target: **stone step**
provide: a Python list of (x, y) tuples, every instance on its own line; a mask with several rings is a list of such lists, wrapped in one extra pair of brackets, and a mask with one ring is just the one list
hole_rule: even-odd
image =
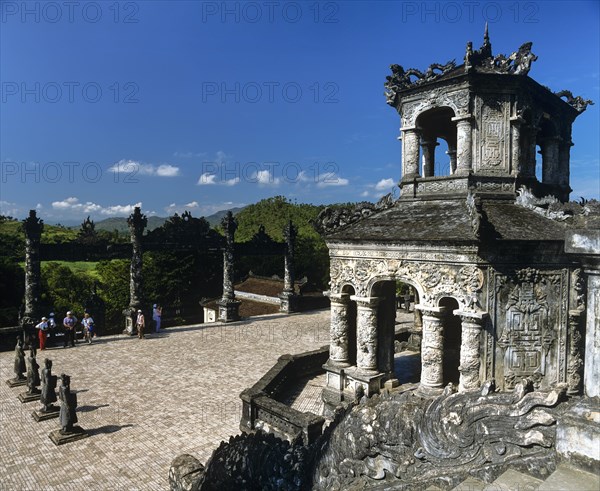
[(523, 473), (517, 471), (513, 469), (509, 469), (501, 475), (492, 483), (483, 488), (484, 491), (534, 491), (538, 490), (543, 481)]
[(561, 464), (538, 488), (541, 491), (570, 491), (574, 490), (581, 491), (600, 491), (600, 476), (565, 465)]
[(482, 491), (486, 487), (486, 483), (474, 477), (469, 477), (464, 481), (450, 491)]

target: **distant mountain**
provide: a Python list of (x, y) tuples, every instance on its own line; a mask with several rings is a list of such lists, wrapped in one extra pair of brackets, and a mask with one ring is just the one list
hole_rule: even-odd
[[(111, 232), (117, 230), (121, 234), (125, 234), (129, 233), (127, 218), (123, 217), (114, 217), (95, 222), (95, 226), (96, 230), (103, 230)], [(167, 219), (167, 218), (151, 216), (152, 217), (148, 217), (148, 224), (146, 230), (152, 230), (161, 226)], [(70, 227), (74, 229), (79, 229), (81, 225)]]
[[(112, 232), (116, 229), (119, 233), (126, 234), (128, 233), (127, 217), (114, 217), (95, 222), (95, 226), (96, 230), (103, 230)], [(146, 230), (150, 231), (163, 225), (168, 218), (168, 217), (149, 216), (148, 218), (148, 222)], [(221, 210), (205, 218), (212, 227), (219, 225), (222, 219), (229, 210)], [(236, 208), (232, 208), (231, 210), (234, 215), (243, 209), (243, 207)], [(73, 229), (80, 229), (80, 224), (69, 227)]]
[(226, 215), (227, 211), (231, 211), (235, 215), (245, 207), (238, 207), (236, 208), (232, 208), (229, 210), (222, 210), (215, 213), (204, 218), (210, 223), (211, 227), (215, 227), (219, 225), (223, 217)]

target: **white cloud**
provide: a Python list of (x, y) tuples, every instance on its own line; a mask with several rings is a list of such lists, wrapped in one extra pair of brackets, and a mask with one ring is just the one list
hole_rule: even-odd
[(260, 170), (253, 174), (252, 179), (256, 182), (261, 186), (278, 186), (282, 180), (278, 177), (274, 177), (268, 169), (263, 169), (265, 170)]
[(378, 199), (387, 194), (391, 192), (393, 196), (396, 195), (397, 197), (398, 189), (397, 184), (393, 178), (380, 179), (376, 184), (368, 184), (364, 187), (367, 188), (359, 195), (362, 197), (376, 199)]
[(142, 203), (140, 202), (128, 205), (111, 205), (105, 207), (89, 201), (84, 203), (79, 202), (79, 199), (75, 197), (69, 197), (64, 200), (52, 202), (51, 205), (53, 209), (65, 212), (73, 212), (79, 214), (98, 214), (108, 216), (128, 215), (132, 213), (135, 207), (141, 207)]
[(197, 185), (215, 185), (219, 184), (229, 186), (234, 186), (240, 182), (240, 177), (234, 177), (234, 178), (222, 181), (217, 181), (217, 175), (209, 173), (203, 173), (197, 181)]
[(341, 186), (345, 186), (349, 184), (349, 180), (341, 177), (333, 172), (329, 172), (319, 176), (318, 178), (317, 187)]
[(4, 200), (0, 200), (0, 215), (16, 217), (21, 214), (21, 210), (19, 206), (15, 203), (9, 202)]
[(180, 205), (175, 203), (171, 203), (163, 209), (168, 213), (166, 214), (172, 215), (176, 213), (180, 214), (186, 211), (196, 211), (201, 207), (197, 201), (193, 201), (186, 204)]
[(389, 178), (387, 179), (381, 179), (375, 186), (375, 190), (380, 191), (385, 191), (389, 192), (394, 188), (396, 184), (394, 180), (395, 179)]
[(198, 217), (211, 215), (219, 211), (246, 206), (246, 203), (225, 202), (201, 205), (197, 201), (193, 201), (186, 204), (180, 204), (172, 203), (164, 208), (165, 212), (169, 215), (173, 215), (175, 213), (181, 214), (185, 211), (193, 212), (193, 215)]
[(156, 171), (156, 175), (162, 177), (173, 177), (179, 175), (179, 168), (171, 165), (169, 164), (164, 164), (157, 167)]
[(217, 176), (215, 174), (203, 173), (198, 180), (197, 185), (213, 185), (217, 184), (216, 180)]
[(143, 175), (165, 177), (174, 177), (180, 175), (180, 168), (169, 164), (162, 164), (158, 166), (147, 164), (132, 160), (125, 160), (123, 159), (111, 166), (108, 170), (118, 174), (126, 174), (130, 177), (134, 177), (137, 175)]

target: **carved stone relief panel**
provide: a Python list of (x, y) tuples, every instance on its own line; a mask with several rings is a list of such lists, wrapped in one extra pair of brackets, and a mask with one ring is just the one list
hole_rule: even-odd
[(505, 136), (509, 134), (510, 103), (505, 96), (491, 95), (482, 97), (477, 97), (475, 114), (476, 122), (474, 133), (474, 146), (477, 150), (474, 157), (474, 167), (475, 171), (484, 170), (489, 173), (505, 174), (509, 171), (508, 159), (510, 140)]
[(351, 285), (357, 296), (366, 297), (371, 295), (371, 286), (379, 280), (388, 280), (403, 279), (412, 282), (419, 292), (420, 299), (422, 304), (433, 307), (437, 306), (441, 297), (450, 296), (456, 298), (462, 311), (482, 311), (481, 301), (485, 275), (481, 269), (474, 265), (457, 265), (410, 261), (400, 259), (350, 258), (332, 257), (330, 268), (330, 287), (332, 293), (341, 293), (344, 285)]
[(531, 268), (526, 268), (515, 271), (509, 276), (495, 274), (494, 322), (496, 329), (496, 379), (506, 391), (512, 389), (524, 377), (530, 378), (536, 388), (548, 388), (560, 382), (566, 382), (566, 362), (568, 283), (568, 270), (542, 271)]

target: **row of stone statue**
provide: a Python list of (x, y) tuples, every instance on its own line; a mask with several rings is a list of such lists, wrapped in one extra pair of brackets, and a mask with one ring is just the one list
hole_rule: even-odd
[[(9, 386), (13, 387), (27, 385), (28, 391), (18, 395), (22, 403), (40, 400), (42, 406), (38, 411), (34, 411), (32, 415), (37, 422), (58, 417), (60, 422), (60, 430), (51, 433), (50, 438), (57, 444), (64, 443), (87, 436), (84, 430), (74, 424), (78, 421), (76, 413), (77, 403), (77, 394), (71, 391), (70, 382), (70, 376), (63, 373), (60, 377), (61, 382), (58, 392), (58, 398), (56, 393), (58, 377), (52, 374), (52, 360), (46, 358), (40, 375), (40, 367), (36, 359), (36, 352), (34, 347), (30, 346), (28, 357), (25, 356), (25, 345), (18, 336), (15, 350), (14, 369), (15, 377), (7, 382)], [(60, 401), (60, 406), (53, 405), (56, 401)]]

